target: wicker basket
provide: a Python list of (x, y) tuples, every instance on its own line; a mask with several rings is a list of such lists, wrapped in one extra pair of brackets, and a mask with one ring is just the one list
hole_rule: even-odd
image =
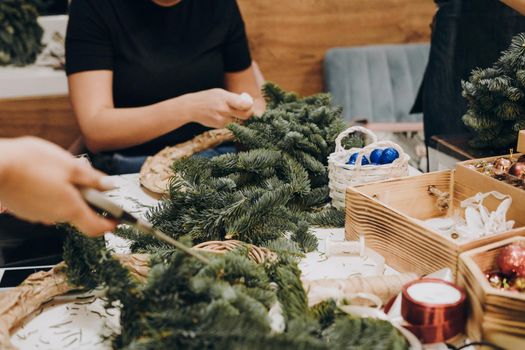
[[(408, 162), (410, 158), (399, 145), (390, 141), (377, 141), (376, 135), (371, 131), (363, 127), (355, 126), (342, 132), (337, 138), (335, 142), (336, 146), (335, 152), (330, 155), (328, 159), (330, 198), (332, 198), (332, 205), (338, 209), (345, 209), (345, 204), (346, 188), (365, 183), (407, 176), (408, 174)], [(363, 156), (368, 154), (377, 148), (386, 148), (391, 147), (398, 151), (399, 157), (390, 164), (378, 165), (368, 165), (362, 166), (361, 161)], [(360, 148), (352, 148), (348, 150), (343, 147), (341, 143), (344, 138), (355, 132), (359, 132), (365, 134), (368, 138), (367, 146)], [(355, 165), (346, 164), (350, 156), (355, 153), (359, 153)]]
[(204, 242), (194, 246), (193, 249), (201, 251), (213, 253), (218, 254), (223, 254), (232, 251), (241, 247), (246, 247), (248, 250), (248, 257), (253, 261), (258, 264), (262, 264), (266, 262), (275, 262), (278, 258), (277, 254), (267, 248), (255, 246), (256, 245), (249, 244), (236, 240), (227, 240), (225, 241), (210, 241)]

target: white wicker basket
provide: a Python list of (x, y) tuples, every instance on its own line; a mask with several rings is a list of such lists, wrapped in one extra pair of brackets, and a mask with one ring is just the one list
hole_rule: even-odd
[[(401, 177), (408, 175), (408, 162), (410, 158), (399, 145), (390, 141), (382, 141), (378, 142), (375, 134), (371, 131), (363, 127), (354, 126), (342, 132), (337, 138), (335, 142), (336, 146), (335, 152), (330, 155), (328, 159), (329, 181), (330, 195), (332, 199), (332, 205), (338, 209), (345, 209), (346, 188), (364, 183), (385, 180), (385, 179)], [(399, 152), (399, 157), (390, 164), (378, 165), (361, 165), (361, 161), (363, 156), (368, 154), (377, 148), (386, 148), (391, 147), (395, 149)], [(352, 148), (348, 150), (341, 145), (342, 140), (350, 134), (357, 132), (365, 134), (369, 139), (366, 146), (362, 148)], [(350, 156), (357, 152), (358, 154), (355, 165), (346, 164)]]

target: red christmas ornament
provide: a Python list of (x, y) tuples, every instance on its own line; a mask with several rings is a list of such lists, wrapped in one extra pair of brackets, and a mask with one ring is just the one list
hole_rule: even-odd
[(502, 273), (509, 275), (515, 274), (517, 278), (518, 277), (525, 277), (525, 246), (519, 242), (515, 242), (507, 246), (502, 249), (498, 257), (498, 265)]
[(509, 170), (512, 165), (512, 161), (508, 158), (500, 157), (495, 160), (493, 164), (493, 171), (494, 175), (499, 176), (505, 175)]
[(516, 177), (520, 177), (521, 179), (525, 173), (525, 163), (523, 162), (517, 162), (509, 168), (508, 173)]

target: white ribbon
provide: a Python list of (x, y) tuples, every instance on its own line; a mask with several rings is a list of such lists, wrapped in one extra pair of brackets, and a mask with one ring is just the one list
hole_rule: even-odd
[(281, 333), (285, 332), (286, 324), (281, 305), (278, 301), (272, 305), (272, 306), (269, 311), (268, 316), (270, 320), (270, 326), (273, 332), (276, 333)]
[[(467, 241), (481, 238), (482, 237), (507, 231), (512, 229), (515, 223), (513, 220), (506, 220), (507, 213), (512, 203), (512, 199), (509, 195), (505, 195), (495, 191), (484, 193), (478, 193), (474, 196), (464, 200), (460, 204), (462, 208), (466, 208), (464, 218), (460, 216), (457, 210), (452, 217), (428, 219), (424, 223), (426, 226), (448, 236), (455, 232), (459, 235), (458, 240)], [(495, 211), (489, 211), (483, 204), (484, 200), (490, 196), (492, 196), (501, 202)]]
[[(504, 195), (496, 191), (492, 191), (485, 193), (477, 193), (476, 195), (461, 202), (461, 207), (465, 209), (465, 224), (461, 223), (456, 226), (456, 230), (461, 237), (469, 239), (474, 239), (489, 235), (500, 233), (512, 229), (515, 223), (513, 220), (506, 221), (506, 214), (512, 203), (512, 198), (508, 195)], [(496, 210), (491, 212), (483, 205), (483, 201), (490, 196), (492, 196), (501, 201)]]

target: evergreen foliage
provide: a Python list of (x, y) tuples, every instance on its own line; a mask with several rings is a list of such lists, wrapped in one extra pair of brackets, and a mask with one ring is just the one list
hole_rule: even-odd
[(470, 141), (470, 145), (476, 148), (489, 148), (498, 149), (515, 146), (517, 139), (518, 131), (525, 126), (525, 34), (520, 34), (514, 37), (510, 46), (492, 67), (485, 69), (474, 69), (468, 81), (462, 81), (463, 95), (467, 100), (469, 107), (462, 119), (466, 126), (473, 130), (477, 135)]
[[(297, 262), (302, 251), (314, 249), (318, 242), (309, 231), (309, 223), (327, 226), (344, 225), (344, 214), (332, 208), (323, 207), (329, 202), (326, 169), (327, 156), (334, 147), (334, 140), (344, 126), (338, 108), (331, 107), (329, 96), (322, 95), (301, 99), (270, 84), (264, 88), (269, 108), (262, 117), (252, 119), (242, 126), (232, 124), (231, 129), (246, 151), (236, 154), (228, 154), (211, 159), (191, 158), (176, 162), (173, 167), (177, 175), (172, 179), (169, 199), (150, 212), (150, 218), (156, 227), (186, 243), (233, 238), (267, 247), (279, 255), (277, 260), (258, 265), (248, 258), (248, 249), (241, 248), (223, 255), (207, 253), (208, 264), (153, 238), (129, 228), (119, 230), (120, 234), (132, 241), (132, 251), (150, 252), (150, 272), (145, 283), (139, 282), (113, 258), (101, 240), (87, 238), (74, 231), (68, 236), (64, 249), (68, 278), (73, 284), (90, 288), (101, 286), (107, 288), (107, 307), (118, 306), (121, 310), (121, 334), (113, 335), (113, 348), (118, 349), (137, 350), (178, 349), (321, 349), (407, 349), (406, 340), (386, 321), (351, 317), (341, 311), (333, 300), (309, 308), (307, 294), (303, 287)], [(270, 309), (277, 306), (281, 308), (284, 330), (272, 327)], [(354, 143), (363, 142), (355, 138)]]
[[(327, 171), (327, 158), (334, 149), (335, 139), (345, 126), (341, 116), (341, 108), (331, 106), (331, 98), (325, 94), (302, 98), (284, 91), (269, 82), (263, 89), (268, 109), (261, 117), (253, 117), (243, 125), (231, 124), (229, 128), (245, 151), (235, 154), (226, 154), (210, 159), (194, 157), (178, 161), (172, 166), (176, 175), (171, 181), (169, 199), (150, 212), (149, 219), (159, 229), (176, 237), (188, 236), (196, 243), (212, 240), (235, 239), (258, 245), (265, 245), (288, 234), (304, 252), (317, 248), (317, 240), (309, 230), (309, 224), (324, 226), (344, 226), (344, 213), (324, 207), (330, 202)], [(121, 230), (120, 234), (134, 238), (133, 250), (144, 251), (156, 250), (155, 241), (148, 237), (142, 237), (127, 230)], [(353, 146), (362, 146), (363, 139), (356, 137), (347, 141)]]
[[(277, 262), (258, 265), (247, 258), (247, 249), (240, 249), (224, 255), (209, 254), (210, 263), (206, 265), (184, 252), (167, 249), (160, 254), (153, 255), (150, 262), (151, 268), (147, 282), (142, 284), (135, 280), (127, 270), (119, 264), (105, 247), (103, 239), (91, 239), (71, 230), (64, 247), (64, 256), (69, 280), (74, 284), (89, 287), (102, 286), (107, 288), (107, 307), (118, 306), (121, 310), (121, 333), (113, 336), (113, 348), (133, 350), (186, 349), (323, 349), (407, 349), (406, 341), (388, 322), (379, 320), (354, 318), (342, 313), (333, 301), (328, 301), (308, 309), (306, 293), (302, 286), (297, 262), (291, 255), (283, 254)], [(272, 330), (268, 311), (277, 301), (282, 306), (285, 322), (285, 332)]]
[(8, 65), (23, 66), (33, 63), (43, 48), (41, 42), (43, 31), (37, 21), (38, 13), (33, 3), (28, 0), (2, 0), (0, 3), (0, 65)]

